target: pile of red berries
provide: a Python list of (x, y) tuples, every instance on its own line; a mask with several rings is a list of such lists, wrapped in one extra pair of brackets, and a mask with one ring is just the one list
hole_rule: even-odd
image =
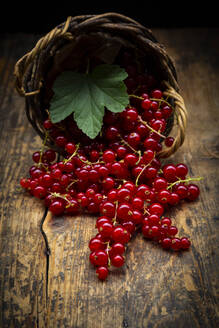
[[(125, 81), (130, 98), (130, 104), (123, 112), (116, 114), (106, 110), (103, 127), (100, 135), (94, 140), (90, 140), (78, 130), (72, 117), (68, 117), (64, 122), (53, 124), (48, 117), (44, 122), (46, 134), (42, 149), (33, 154), (34, 165), (29, 169), (29, 177), (21, 179), (20, 185), (32, 195), (45, 201), (45, 206), (55, 215), (61, 215), (65, 214), (78, 215), (83, 211), (97, 216), (96, 224), (97, 234), (89, 241), (90, 255), (90, 261), (96, 268), (96, 273), (101, 280), (105, 280), (111, 266), (120, 267), (125, 263), (124, 255), (127, 244), (136, 231), (140, 230), (145, 238), (155, 241), (163, 248), (176, 251), (185, 250), (191, 246), (188, 237), (177, 238), (178, 229), (172, 223), (171, 219), (164, 215), (170, 206), (174, 206), (183, 200), (194, 201), (199, 195), (199, 187), (191, 182), (201, 179), (188, 177), (188, 168), (184, 163), (162, 165), (158, 155), (164, 145), (170, 148), (175, 138), (165, 136), (166, 127), (173, 111), (172, 106), (164, 96), (161, 88), (156, 88), (154, 79), (150, 76), (136, 73), (135, 67), (129, 64), (126, 68), (129, 75)], [(62, 150), (63, 160), (58, 160), (58, 154), (45, 146), (47, 139), (51, 139)], [(63, 124), (68, 127), (63, 130)]]

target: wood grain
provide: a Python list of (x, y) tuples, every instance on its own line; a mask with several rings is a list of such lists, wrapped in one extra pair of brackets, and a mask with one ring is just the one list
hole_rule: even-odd
[(44, 326), (45, 309), (46, 301), (46, 266), (45, 243), (40, 230), (41, 221), (44, 215), (45, 210), (41, 202), (32, 200), (33, 198), (22, 192), (19, 183), (20, 178), (25, 175), (28, 168), (31, 164), (31, 153), (37, 148), (40, 141), (30, 127), (25, 116), (23, 100), (15, 93), (12, 76), (14, 63), (24, 50), (28, 50), (31, 46), (34, 39), (23, 35), (11, 40), (6, 36), (1, 38), (1, 42), (0, 51), (1, 55), (0, 64), (0, 78), (1, 82), (0, 97), (1, 119), (0, 123), (1, 189), (1, 224), (0, 228), (1, 234), (0, 250), (1, 256), (0, 274), (1, 294), (1, 306), (0, 327), (29, 327)]
[(13, 89), (11, 74), (15, 60), (29, 48), (37, 37), (18, 35), (5, 38), (1, 45), (0, 71), (1, 85), (0, 93), (1, 115), (1, 139), (1, 180), (2, 184), (1, 201), (1, 262), (0, 271), (2, 311), (0, 319), (0, 327), (81, 327), (91, 328), (146, 327), (150, 328), (219, 327), (219, 258), (218, 176), (219, 146), (218, 142), (219, 110), (219, 65), (217, 60), (219, 53), (219, 29), (177, 29), (175, 30), (154, 30), (155, 35), (166, 46), (176, 63), (181, 91), (189, 112), (189, 123), (185, 142), (180, 151), (165, 162), (185, 162), (188, 166), (190, 176), (203, 176), (204, 180), (200, 183), (201, 193), (199, 200), (192, 203), (183, 203), (170, 213), (179, 228), (180, 235), (188, 236), (192, 241), (191, 250), (182, 254), (166, 252), (156, 245), (143, 239), (141, 235), (134, 236), (128, 248), (124, 268), (115, 270), (110, 276), (107, 282), (102, 283), (95, 277), (95, 271), (88, 261), (89, 253), (88, 244), (90, 237), (95, 234), (95, 217), (69, 217), (53, 218), (50, 213), (46, 214), (41, 202), (24, 194), (17, 189), (19, 179), (26, 171), (31, 164), (31, 153), (41, 144), (25, 118), (23, 100), (18, 97)]

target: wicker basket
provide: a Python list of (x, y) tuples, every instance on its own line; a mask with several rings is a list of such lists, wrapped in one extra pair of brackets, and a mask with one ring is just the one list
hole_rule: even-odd
[[(55, 79), (63, 70), (70, 69), (82, 68), (88, 57), (96, 58), (97, 53), (103, 62), (112, 63), (120, 48), (129, 49), (133, 49), (137, 54), (142, 62), (146, 62), (153, 69), (153, 73), (162, 83), (165, 87), (164, 95), (169, 97), (172, 101), (174, 110), (174, 126), (177, 126), (175, 140), (172, 146), (164, 149), (159, 153), (160, 157), (168, 157), (176, 151), (183, 143), (185, 136), (186, 121), (187, 115), (183, 99), (179, 93), (179, 89), (176, 72), (173, 62), (162, 45), (156, 40), (151, 31), (132, 19), (128, 17), (115, 13), (108, 13), (99, 15), (89, 15), (73, 17), (69, 17), (65, 22), (56, 27), (46, 35), (39, 40), (33, 49), (22, 57), (15, 65), (16, 87), (19, 93), (26, 98), (26, 111), (28, 119), (41, 137), (44, 138), (45, 134), (43, 126), (43, 122), (47, 116), (46, 110), (49, 106), (49, 103), (52, 96), (52, 84)], [(172, 128), (173, 124), (170, 120), (166, 133), (169, 133)], [(52, 147), (52, 142), (50, 139), (47, 144)]]

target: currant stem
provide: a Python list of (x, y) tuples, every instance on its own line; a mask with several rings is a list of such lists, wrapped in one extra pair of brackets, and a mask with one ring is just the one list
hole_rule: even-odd
[(73, 180), (66, 188), (67, 192), (71, 186), (75, 183), (79, 181), (77, 180)]
[(135, 182), (135, 185), (138, 186), (138, 181), (140, 177), (144, 171), (149, 165), (150, 167), (151, 162), (154, 160), (156, 152), (155, 154), (154, 152), (154, 155), (151, 161), (147, 164), (146, 164), (138, 175)]
[(115, 206), (116, 206), (115, 210), (115, 214), (113, 218), (112, 219), (113, 225), (116, 225), (117, 221), (116, 220), (117, 215), (118, 201), (115, 201)]
[(165, 139), (166, 139), (166, 136), (162, 135), (159, 131), (154, 130), (148, 123), (142, 120), (140, 116), (138, 117), (138, 121), (145, 125), (147, 128), (161, 137)]
[(155, 98), (150, 98), (150, 100), (159, 102), (163, 102), (166, 103), (169, 107), (173, 107), (172, 106), (167, 100), (167, 97), (166, 99), (160, 98), (161, 99)]
[[(149, 98), (150, 100), (159, 102), (163, 102), (167, 104), (168, 106), (172, 107), (172, 105), (167, 101), (168, 97), (166, 99), (162, 98)], [(132, 97), (140, 100), (144, 100), (144, 98), (140, 96), (138, 96), (134, 94), (130, 94), (129, 97)]]
[(107, 262), (109, 268), (111, 266), (111, 262), (109, 254), (110, 246), (110, 242), (108, 242), (110, 241), (106, 242), (107, 247), (106, 248), (106, 252), (108, 256), (108, 264)]
[(53, 192), (50, 193), (53, 197), (57, 197), (62, 199), (68, 202), (67, 208), (68, 207), (72, 206), (71, 202), (68, 200), (68, 198), (59, 193)]
[(119, 135), (120, 139), (121, 139), (121, 143), (122, 143), (128, 147), (135, 153), (139, 155), (139, 151), (135, 150), (130, 144), (123, 139), (121, 135)]
[(192, 181), (199, 181), (203, 179), (203, 177), (198, 177), (196, 178), (189, 178), (182, 180), (183, 179), (178, 179), (178, 180), (170, 184), (167, 188), (167, 190), (172, 188), (172, 187), (178, 183), (184, 183)]
[(147, 209), (147, 205), (144, 205), (144, 215), (145, 213), (150, 214), (148, 210)]
[(130, 94), (129, 97), (132, 97), (140, 100), (144, 100), (144, 98), (136, 95), (134, 94)]
[(137, 151), (139, 158), (137, 162), (136, 161), (136, 165), (138, 165), (141, 159), (141, 151), (139, 151), (141, 150)]
[(42, 157), (45, 147), (48, 137), (48, 131), (45, 132), (45, 137), (43, 141), (41, 150), (40, 151), (40, 156), (39, 163), (37, 164), (42, 164)]
[(148, 163), (147, 166), (146, 164), (138, 175), (136, 179), (135, 185), (138, 186), (138, 181), (140, 177), (145, 170), (148, 166)]
[(80, 146), (80, 143), (78, 143), (77, 145), (76, 143), (76, 148), (73, 154), (68, 158), (63, 160), (63, 162), (64, 164), (70, 161), (77, 153)]
[(87, 161), (83, 160), (84, 159), (80, 156), (78, 156), (81, 162), (83, 162), (85, 164), (93, 166), (93, 165), (98, 164), (103, 164), (106, 162), (102, 161), (91, 162), (87, 160), (85, 160)]

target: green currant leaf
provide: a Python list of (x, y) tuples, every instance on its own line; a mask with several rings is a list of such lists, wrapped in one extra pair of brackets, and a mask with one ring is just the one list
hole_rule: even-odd
[(102, 127), (105, 108), (115, 113), (122, 112), (129, 102), (129, 98), (127, 92), (126, 87), (123, 81), (128, 76), (125, 70), (116, 65), (103, 64), (96, 67), (92, 72), (88, 74), (69, 71), (65, 71), (55, 80), (53, 88), (54, 92), (54, 96), (52, 97), (50, 109), (51, 120), (54, 124), (60, 122), (72, 113), (74, 114), (74, 118), (79, 128), (88, 136), (93, 139), (98, 135)]

